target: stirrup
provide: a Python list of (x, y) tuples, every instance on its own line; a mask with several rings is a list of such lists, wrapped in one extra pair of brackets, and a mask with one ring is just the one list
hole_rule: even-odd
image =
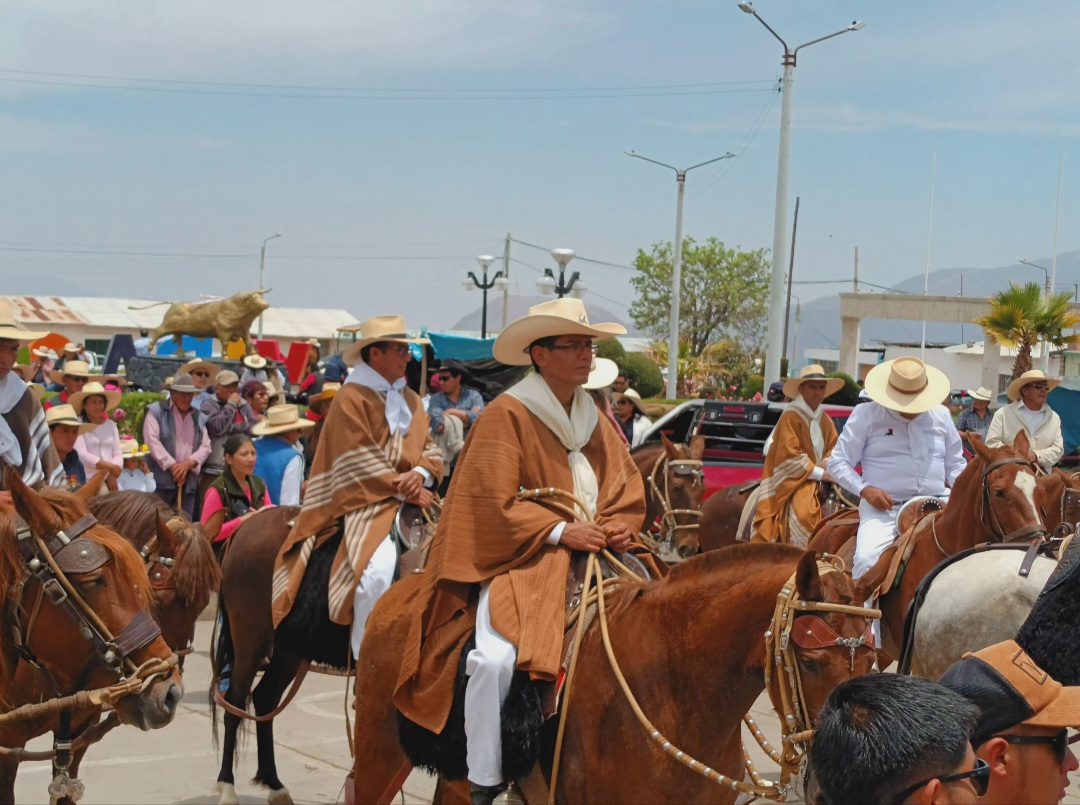
[(526, 801), (515, 781), (511, 781), (494, 799), (492, 805), (527, 805)]

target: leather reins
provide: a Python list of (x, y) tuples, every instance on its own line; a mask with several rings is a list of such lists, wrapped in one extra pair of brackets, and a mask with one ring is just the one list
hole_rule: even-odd
[[(704, 477), (702, 460), (684, 459), (669, 459), (666, 453), (661, 453), (654, 464), (649, 477), (650, 496), (662, 506), (660, 518), (660, 541), (672, 541), (679, 530), (698, 530), (702, 513), (700, 509), (688, 509), (674, 508), (671, 502), (670, 473), (698, 475)], [(664, 467), (662, 489), (656, 479), (662, 466)], [(693, 518), (693, 522), (678, 523), (679, 516)]]
[(1046, 533), (1043, 523), (1026, 525), (1011, 532), (1005, 533), (990, 501), (990, 492), (988, 477), (991, 472), (1001, 467), (1012, 464), (1021, 465), (1031, 470), (1031, 465), (1027, 460), (1016, 457), (1009, 457), (992, 462), (983, 468), (981, 477), (982, 493), (980, 500), (980, 520), (986, 524), (993, 535), (1001, 539), (1003, 543), (1016, 542), (1037, 536), (1043, 537)]

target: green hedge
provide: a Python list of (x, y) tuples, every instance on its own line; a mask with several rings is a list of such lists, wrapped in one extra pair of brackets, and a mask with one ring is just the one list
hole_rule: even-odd
[(828, 377), (833, 378), (840, 378), (844, 380), (844, 387), (823, 401), (827, 404), (853, 406), (857, 405), (859, 401), (858, 396), (861, 390), (857, 383), (847, 374), (840, 372), (829, 373)]
[(664, 380), (659, 368), (649, 357), (642, 353), (627, 353), (622, 359), (616, 361), (620, 368), (631, 376), (633, 387), (643, 399), (659, 396), (664, 392)]
[(116, 420), (119, 431), (123, 434), (133, 435), (142, 443), (142, 427), (146, 406), (165, 398), (165, 394), (158, 392), (129, 392), (122, 395), (119, 406), (111, 413), (115, 416), (118, 412), (122, 412), (122, 416)]
[(607, 338), (597, 342), (598, 346), (598, 357), (606, 358), (612, 360), (621, 365), (621, 362), (625, 357), (627, 353), (621, 343), (615, 338)]

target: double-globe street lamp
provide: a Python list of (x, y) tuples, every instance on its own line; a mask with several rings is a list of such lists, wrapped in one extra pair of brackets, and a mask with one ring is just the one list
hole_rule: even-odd
[(509, 288), (509, 280), (501, 270), (497, 271), (491, 281), (488, 280), (488, 268), (495, 261), (496, 257), (484, 254), (477, 257), (476, 259), (482, 269), (483, 280), (478, 279), (474, 271), (469, 271), (467, 277), (462, 283), (462, 287), (468, 292), (476, 288), (481, 290), (483, 295), (482, 310), (481, 337), (487, 338), (487, 305), (488, 291), (493, 288), (503, 292)]
[(679, 318), (681, 306), (682, 221), (683, 215), (683, 203), (686, 175), (691, 170), (719, 161), (736, 157), (731, 151), (722, 156), (680, 170), (675, 167), (641, 155), (631, 150), (625, 154), (672, 170), (676, 173), (677, 191), (677, 202), (670, 311), (669, 315), (668, 370), (666, 385), (666, 399), (676, 400), (679, 347)]
[(858, 20), (843, 29), (792, 48), (759, 16), (751, 3), (745, 0), (737, 5), (741, 10), (754, 16), (784, 47), (781, 93), (782, 98), (776, 198), (775, 205), (769, 302), (768, 340), (764, 373), (765, 389), (780, 379), (780, 368), (783, 345), (781, 339), (785, 313), (784, 297), (786, 281), (785, 258), (787, 254), (786, 225), (790, 160), (793, 77), (798, 51), (804, 48), (848, 32), (860, 30), (866, 23)]
[(566, 268), (569, 263), (575, 256), (574, 250), (563, 248), (552, 249), (550, 253), (559, 266), (559, 275), (557, 281), (552, 269), (545, 269), (543, 275), (537, 280), (536, 287), (540, 294), (545, 296), (554, 294), (559, 298), (569, 295), (579, 299), (583, 298), (587, 290), (587, 286), (580, 276), (579, 272), (574, 271), (567, 281), (565, 276)]

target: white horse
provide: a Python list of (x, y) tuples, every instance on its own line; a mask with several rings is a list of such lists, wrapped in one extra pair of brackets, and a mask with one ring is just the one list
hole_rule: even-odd
[(1024, 550), (990, 550), (972, 554), (946, 567), (933, 579), (916, 621), (913, 643), (912, 674), (935, 680), (966, 652), (973, 652), (1002, 641), (1015, 638), (1057, 562), (1042, 555), (1037, 556), (1028, 576), (1020, 576), (1018, 571), (1025, 555)]

